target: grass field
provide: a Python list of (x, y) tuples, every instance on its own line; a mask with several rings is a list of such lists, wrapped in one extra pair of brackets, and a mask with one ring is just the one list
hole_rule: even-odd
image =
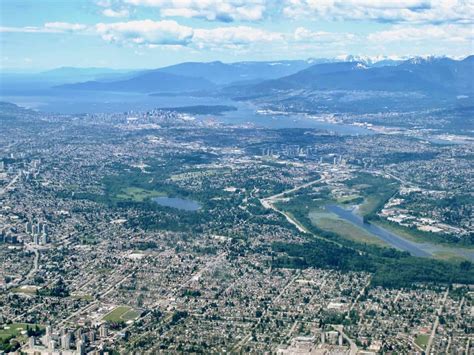
[(10, 324), (6, 324), (1, 326), (0, 331), (0, 341), (3, 342), (4, 340), (19, 336), (19, 334), (20, 336), (22, 331), (26, 331), (28, 324), (30, 327), (34, 327), (34, 325), (25, 323), (14, 323)]
[(93, 301), (94, 297), (88, 294), (71, 294), (71, 297), (75, 299), (86, 301)]
[(364, 199), (363, 203), (359, 206), (359, 214), (362, 216), (367, 216), (376, 212), (398, 189), (399, 183), (394, 180), (387, 179), (382, 177), (365, 173), (361, 173), (346, 182), (347, 186), (348, 186), (358, 191), (358, 192)]
[(125, 321), (133, 320), (139, 317), (140, 313), (132, 309), (122, 315), (122, 319)]
[(336, 215), (322, 210), (313, 210), (309, 213), (309, 217), (312, 223), (318, 227), (324, 230), (335, 233), (345, 238), (355, 241), (363, 243), (380, 245), (381, 246), (388, 246), (383, 241), (349, 222), (343, 220)]
[(165, 194), (159, 191), (153, 190), (148, 190), (140, 188), (134, 187), (129, 187), (122, 189), (120, 193), (115, 196), (117, 199), (126, 200), (130, 200), (136, 202), (143, 202), (145, 199), (155, 197), (165, 196)]
[(354, 201), (359, 199), (360, 197), (359, 195), (355, 194), (356, 195), (351, 195), (338, 198), (337, 201), (338, 203), (345, 204), (350, 203)]
[(416, 336), (415, 343), (423, 349), (427, 348), (426, 347), (430, 336), (427, 334), (420, 334)]
[(364, 201), (359, 207), (358, 213), (362, 216), (368, 215), (368, 214), (372, 213), (377, 206), (380, 201), (381, 201), (382, 197), (377, 195), (372, 195), (365, 198)]
[(436, 259), (454, 262), (461, 262), (468, 259), (458, 255), (454, 252), (450, 252), (449, 250), (446, 251), (436, 252), (435, 251), (434, 256)]
[(23, 285), (25, 286), (21, 286), (13, 288), (10, 291), (13, 293), (33, 294), (36, 294), (36, 292), (38, 288), (37, 286)]
[(105, 315), (103, 319), (110, 322), (125, 322), (127, 321), (136, 319), (139, 315), (139, 313), (131, 308), (132, 307), (124, 306), (119, 306), (114, 309), (106, 315)]

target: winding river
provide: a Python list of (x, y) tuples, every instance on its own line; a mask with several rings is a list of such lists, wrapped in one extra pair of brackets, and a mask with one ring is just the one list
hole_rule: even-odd
[(379, 226), (373, 224), (365, 223), (362, 217), (355, 213), (354, 209), (351, 210), (345, 209), (337, 205), (326, 205), (325, 208), (327, 211), (335, 214), (340, 218), (360, 228), (397, 249), (409, 252), (411, 255), (421, 257), (430, 257), (437, 253), (447, 253), (456, 255), (474, 261), (474, 250), (457, 248), (453, 248), (431, 243), (417, 243), (402, 237)]

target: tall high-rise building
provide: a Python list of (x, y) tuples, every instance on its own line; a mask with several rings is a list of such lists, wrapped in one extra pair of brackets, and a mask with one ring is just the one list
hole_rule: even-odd
[(75, 338), (78, 340), (82, 339), (82, 329), (80, 328), (78, 328), (75, 333)]
[(90, 343), (91, 341), (91, 343), (95, 341), (96, 339), (96, 334), (94, 329), (93, 329), (91, 330), (90, 331), (88, 335), (89, 341)]
[(48, 344), (48, 348), (49, 352), (54, 352), (56, 349), (56, 341), (51, 339)]
[(78, 355), (84, 355), (86, 353), (85, 349), (85, 345), (83, 341), (82, 340), (78, 340), (76, 343), (76, 351)]
[(108, 333), (107, 325), (105, 323), (101, 325), (99, 329), (99, 334), (101, 338), (107, 337)]
[(30, 349), (34, 349), (35, 347), (35, 338), (36, 337), (33, 336), (29, 337), (29, 347)]
[(66, 333), (62, 335), (61, 340), (61, 347), (65, 350), (69, 350), (70, 348), (71, 337), (70, 333), (66, 332)]
[(31, 222), (26, 222), (25, 225), (25, 229), (26, 233), (30, 233), (31, 234), (33, 230), (33, 226)]
[(52, 329), (50, 325), (47, 325), (45, 330), (45, 334), (43, 338), (43, 344), (49, 348), (51, 340), (52, 340)]

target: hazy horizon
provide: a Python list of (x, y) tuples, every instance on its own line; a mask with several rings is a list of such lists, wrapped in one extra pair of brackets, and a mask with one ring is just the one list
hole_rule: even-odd
[[(279, 58), (267, 60), (229, 61), (223, 61), (218, 59), (206, 61), (181, 61), (167, 65), (160, 66), (138, 67), (124, 67), (102, 66), (91, 66), (87, 67), (75, 66), (60, 66), (30, 69), (24, 68), (1, 68), (5, 73), (14, 74), (36, 74), (63, 69), (87, 69), (91, 70), (95, 69), (100, 70), (123, 71), (123, 72), (160, 69), (176, 65), (188, 63), (203, 63), (207, 64), (212, 63), (219, 63), (228, 64), (262, 62), (274, 63), (290, 61), (312, 61), (325, 60), (337, 62), (338, 61), (347, 61), (341, 56), (335, 57), (314, 57), (289, 59), (285, 58)], [(438, 58), (448, 58), (453, 60), (460, 61), (474, 55), (474, 53), (460, 56), (438, 55), (410, 55), (398, 57), (392, 56), (388, 57), (382, 56), (362, 56), (351, 54), (345, 55), (344, 57), (352, 59), (349, 61), (359, 61), (370, 60), (374, 63), (386, 60), (402, 61), (409, 60), (413, 58), (422, 58), (426, 59), (431, 57)]]

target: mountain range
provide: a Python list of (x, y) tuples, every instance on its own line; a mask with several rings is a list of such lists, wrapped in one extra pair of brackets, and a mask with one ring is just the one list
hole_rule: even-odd
[(263, 96), (282, 91), (297, 90), (314, 90), (377, 91), (400, 92), (414, 91), (441, 95), (473, 95), (474, 55), (461, 60), (456, 60), (445, 57), (416, 57), (405, 60), (382, 57), (375, 58), (351, 56), (330, 59), (319, 59), (224, 63), (219, 61), (209, 62), (188, 62), (151, 70), (118, 70), (99, 68), (60, 68), (36, 74), (28, 75), (2, 74), (2, 87), (10, 85), (40, 85), (62, 90), (136, 92), (145, 93), (178, 93), (197, 92), (234, 97)]
[(283, 91), (295, 90), (330, 91), (340, 90), (345, 91), (376, 91), (399, 92), (420, 92), (439, 95), (472, 95), (474, 91), (473, 77), (474, 71), (474, 56), (470, 56), (460, 61), (447, 58), (415, 58), (402, 62), (397, 65), (376, 66), (372, 67), (360, 62), (348, 62), (317, 64), (293, 74), (279, 78), (265, 81), (250, 85), (235, 85), (224, 89), (228, 95), (241, 96), (263, 96)]
[(62, 89), (87, 90), (124, 91), (145, 92), (173, 92), (188, 91), (211, 90), (234, 83), (254, 83), (269, 79), (277, 78), (295, 73), (310, 66), (313, 61), (295, 60), (293, 61), (251, 62), (224, 63), (217, 61), (204, 63), (198, 62), (187, 62), (152, 70), (147, 70), (136, 73), (125, 80), (109, 81), (98, 80), (80, 83), (61, 85)]
[(204, 78), (179, 75), (164, 72), (157, 70), (143, 72), (126, 79), (115, 81), (90, 81), (82, 83), (61, 85), (57, 88), (79, 90), (132, 92), (151, 93), (156, 91), (165, 92), (181, 92), (206, 90), (210, 90), (214, 88), (215, 84)]

